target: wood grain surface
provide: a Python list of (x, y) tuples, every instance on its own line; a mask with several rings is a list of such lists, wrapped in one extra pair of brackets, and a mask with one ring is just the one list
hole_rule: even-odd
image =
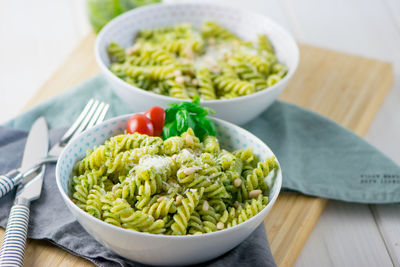
[[(304, 45), (300, 45), (301, 58), (299, 67), (290, 84), (281, 95), (280, 99), (308, 108), (332, 119), (358, 134), (363, 136), (374, 118), (393, 82), (392, 66), (388, 63)], [(265, 225), (273, 254), (278, 266), (292, 266), (327, 203), (326, 199), (310, 197), (294, 194), (281, 194), (272, 210), (265, 220)], [(24, 108), (27, 109), (78, 84), (99, 71), (94, 59), (93, 51), (94, 35), (88, 35)], [(90, 262), (75, 256), (44, 241), (29, 240), (25, 258), (25, 266), (93, 266)], [(4, 230), (0, 229), (0, 235), (4, 235)]]

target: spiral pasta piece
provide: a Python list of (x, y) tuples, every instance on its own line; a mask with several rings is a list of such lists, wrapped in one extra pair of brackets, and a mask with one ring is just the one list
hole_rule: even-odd
[(185, 99), (189, 98), (188, 93), (185, 88), (183, 84), (171, 79), (172, 80), (169, 80), (165, 81), (165, 83), (169, 88), (169, 95), (172, 97), (183, 99)]
[(96, 185), (90, 191), (88, 197), (85, 208), (87, 212), (95, 217), (100, 219), (102, 215), (102, 207), (103, 205), (101, 200), (105, 195), (106, 193), (104, 189)]
[(200, 215), (197, 211), (193, 211), (193, 212), (190, 217), (190, 219), (188, 223), (189, 230), (188, 231), (189, 234), (201, 234), (205, 232), (203, 222)]
[(183, 137), (175, 136), (173, 137), (171, 137), (165, 140), (163, 144), (163, 153), (167, 154), (165, 155), (170, 155), (175, 154), (182, 150), (182, 149), (184, 145), (184, 140), (181, 138)]
[(204, 139), (204, 150), (212, 154), (219, 154), (220, 152), (220, 147), (218, 139), (216, 137), (208, 135)]
[(173, 236), (174, 235), (182, 235), (186, 234), (187, 230), (188, 221), (189, 221), (191, 215), (195, 209), (199, 202), (202, 196), (204, 190), (202, 188), (199, 190), (186, 191), (186, 196), (187, 197), (182, 200), (182, 204), (177, 208), (177, 212), (173, 217), (174, 222), (171, 226)]
[(211, 100), (216, 99), (216, 95), (214, 87), (212, 82), (210, 73), (208, 69), (206, 68), (202, 68), (198, 70), (197, 74), (197, 78), (199, 82), (199, 86), (200, 98), (201, 98), (205, 100)]
[(243, 149), (234, 151), (233, 154), (235, 156), (241, 160), (244, 166), (248, 165), (252, 168), (255, 168), (258, 161), (258, 157), (253, 153), (252, 149), (248, 148), (249, 149)]
[(212, 207), (210, 207), (207, 209), (205, 209), (199, 205), (200, 209), (199, 208), (199, 213), (203, 222), (203, 228), (206, 233), (217, 231), (217, 224), (221, 215), (215, 211)]
[(228, 229), (229, 228), (244, 222), (253, 217), (263, 209), (269, 198), (259, 195), (256, 199), (252, 199), (247, 201), (243, 204), (238, 206), (238, 208), (233, 207), (229, 208), (229, 213), (226, 225)]
[(248, 192), (260, 188), (263, 190), (267, 190), (268, 186), (264, 179), (269, 173), (277, 167), (276, 161), (272, 158), (268, 158), (263, 161), (264, 162), (259, 162), (256, 167), (251, 173), (247, 175), (246, 180), (246, 187)]
[(157, 146), (161, 147), (163, 143), (163, 140), (159, 137), (155, 137), (144, 135), (142, 135), (138, 133), (133, 133), (135, 134), (123, 134), (115, 136), (109, 139), (105, 144), (111, 148), (112, 148), (112, 152), (115, 156), (115, 154), (120, 152), (137, 148), (153, 146)]
[(109, 46), (107, 47), (107, 51), (111, 58), (118, 62), (124, 62), (125, 60), (125, 51), (121, 46), (114, 42), (110, 42)]
[(238, 37), (234, 34), (228, 30), (213, 22), (206, 22), (202, 25), (201, 30), (203, 37), (208, 38), (215, 37), (213, 38), (218, 38), (226, 40), (238, 40)]
[(112, 204), (110, 211), (113, 214), (118, 215), (120, 223), (122, 227), (138, 231), (153, 233), (161, 233), (165, 231), (164, 224), (164, 220), (156, 220), (150, 215), (144, 213), (140, 211), (135, 211), (129, 204), (126, 200), (120, 199), (116, 199)]
[(267, 76), (270, 74), (271, 64), (269, 61), (265, 60), (264, 61), (261, 57), (254, 55), (250, 55), (245, 53), (241, 53), (239, 57), (244, 61), (255, 67), (259, 73), (260, 73)]
[(150, 206), (143, 209), (143, 212), (151, 216), (156, 219), (163, 218), (167, 216), (171, 209), (173, 209), (174, 198), (170, 198), (165, 197), (158, 202), (154, 203)]
[(277, 63), (273, 65), (272, 69), (272, 73), (277, 75), (281, 77), (282, 79), (285, 76), (288, 71), (288, 69), (283, 64)]
[(262, 34), (260, 35), (258, 35), (258, 49), (262, 51), (267, 51), (265, 52), (273, 53), (273, 47), (270, 41), (267, 36), (268, 35)]
[(274, 85), (279, 82), (282, 78), (278, 75), (276, 74), (272, 74), (274, 75), (270, 75), (267, 79), (267, 86), (270, 87)]
[(222, 94), (232, 92), (238, 95), (246, 95), (256, 92), (255, 87), (252, 83), (245, 81), (230, 79), (221, 79), (215, 82), (218, 90), (222, 92)]
[(127, 65), (123, 65), (122, 68), (123, 72), (127, 75), (135, 80), (142, 80), (149, 79), (150, 77), (150, 70), (149, 68), (134, 66)]
[(236, 71), (239, 75), (242, 80), (244, 80), (248, 81), (253, 84), (254, 84), (256, 91), (259, 91), (266, 88), (267, 87), (267, 83), (264, 77), (253, 68), (247, 64), (243, 62), (238, 62), (235, 69)]
[(145, 50), (144, 52), (139, 55), (135, 56), (127, 56), (126, 60), (122, 66), (126, 67), (127, 66), (133, 67), (153, 66), (157, 64), (157, 63), (152, 56), (151, 58), (151, 52), (150, 54), (149, 50)]

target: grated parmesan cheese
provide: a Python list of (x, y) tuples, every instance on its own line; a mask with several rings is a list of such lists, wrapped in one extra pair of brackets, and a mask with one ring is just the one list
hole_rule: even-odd
[(153, 167), (156, 171), (162, 172), (172, 164), (172, 159), (168, 157), (164, 157), (156, 155), (152, 156), (153, 155), (146, 155), (139, 159), (139, 164), (142, 168), (149, 169)]

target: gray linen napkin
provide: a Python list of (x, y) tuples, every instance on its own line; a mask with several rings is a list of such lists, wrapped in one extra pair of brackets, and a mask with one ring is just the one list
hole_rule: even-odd
[[(74, 254), (85, 258), (100, 266), (144, 266), (144, 265), (123, 259), (100, 244), (86, 232), (67, 209), (57, 188), (55, 177), (55, 165), (48, 165), (44, 179), (43, 189), (40, 198), (32, 203), (29, 224), (28, 237), (35, 239), (45, 239)], [(233, 266), (276, 266), (273, 258), (271, 254), (265, 232), (264, 225), (260, 225), (248, 238), (237, 247), (218, 258), (209, 262), (201, 264), (214, 267)], [(0, 127), (0, 173), (4, 173), (13, 168), (19, 167), (23, 152), (26, 139), (26, 132), (6, 127)], [(15, 190), (0, 199), (0, 226), (5, 228), (10, 210), (15, 196)], [(58, 141), (66, 129), (51, 130), (50, 137), (51, 141)]]

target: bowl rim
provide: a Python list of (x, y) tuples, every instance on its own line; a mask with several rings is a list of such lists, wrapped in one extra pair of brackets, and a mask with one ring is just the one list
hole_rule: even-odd
[[(126, 119), (137, 113), (130, 113), (111, 118), (83, 132), (71, 140), (63, 150), (56, 164), (56, 181), (58, 190), (62, 196), (67, 207), (71, 207), (80, 214), (88, 219), (92, 222), (106, 227), (110, 227), (110, 230), (122, 231), (122, 233), (138, 235), (144, 237), (164, 238), (173, 240), (178, 239), (184, 239), (199, 238), (216, 237), (234, 231), (239, 227), (243, 227), (253, 221), (263, 213), (265, 213), (267, 209), (272, 207), (280, 193), (282, 185), (282, 173), (281, 166), (276, 156), (269, 146), (256, 136), (242, 127), (238, 126), (227, 121), (212, 117), (213, 120), (223, 125), (224, 124), (231, 128), (238, 128), (251, 136), (266, 146), (275, 158), (279, 166), (278, 171), (275, 175), (274, 186), (276, 182), (277, 187), (276, 192), (269, 201), (267, 205), (259, 212), (256, 215), (245, 221), (229, 228), (209, 233), (204, 233), (200, 235), (174, 235), (156, 234), (137, 231), (116, 226), (99, 219), (86, 212), (77, 206), (62, 188), (59, 168), (61, 160), (65, 157), (65, 155), (74, 142), (80, 139), (85, 134), (95, 130), (97, 128), (103, 127), (103, 125), (107, 123), (109, 124), (115, 121)], [(69, 177), (69, 182), (73, 178)], [(70, 172), (68, 176), (72, 176)], [(80, 223), (78, 218), (75, 216), (78, 221)]]
[(245, 15), (260, 18), (266, 21), (270, 24), (289, 40), (290, 45), (293, 50), (295, 55), (293, 68), (289, 69), (287, 74), (279, 81), (270, 87), (251, 94), (228, 99), (205, 100), (201, 99), (201, 102), (206, 104), (233, 103), (253, 99), (272, 91), (280, 90), (280, 85), (289, 81), (296, 71), (299, 63), (299, 48), (295, 40), (290, 33), (277, 23), (268, 17), (249, 11), (241, 10), (235, 7), (231, 7), (226, 5), (210, 3), (204, 2), (206, 3), (164, 3), (154, 4), (133, 9), (120, 15), (113, 19), (103, 27), (96, 38), (94, 50), (96, 61), (102, 72), (114, 82), (120, 86), (128, 89), (133, 92), (146, 96), (155, 98), (162, 101), (191, 101), (191, 99), (181, 99), (169, 96), (162, 95), (151, 92), (145, 90), (130, 84), (119, 78), (113, 73), (110, 70), (101, 58), (100, 53), (101, 48), (100, 44), (104, 36), (111, 29), (119, 24), (119, 22), (144, 10), (159, 9), (168, 6), (207, 6), (211, 7), (224, 8), (231, 11), (240, 12)]

